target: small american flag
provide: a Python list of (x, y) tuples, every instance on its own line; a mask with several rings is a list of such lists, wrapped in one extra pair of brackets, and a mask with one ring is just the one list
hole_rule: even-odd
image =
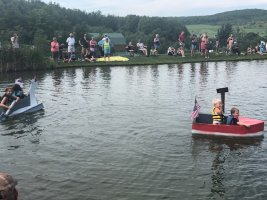
[(196, 96), (195, 98), (195, 104), (193, 110), (191, 114), (191, 119), (194, 120), (197, 116), (198, 118), (200, 107), (196, 99)]

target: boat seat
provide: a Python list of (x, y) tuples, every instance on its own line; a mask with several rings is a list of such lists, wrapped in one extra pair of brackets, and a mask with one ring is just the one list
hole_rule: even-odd
[(197, 123), (201, 123), (212, 124), (213, 122), (212, 115), (210, 114), (204, 114), (200, 113), (198, 117), (197, 116), (196, 120)]
[[(212, 124), (213, 123), (212, 114), (206, 114), (200, 113), (198, 117), (197, 116), (196, 121), (197, 123), (201, 123)], [(227, 119), (227, 116), (224, 116), (223, 123), (226, 123)]]

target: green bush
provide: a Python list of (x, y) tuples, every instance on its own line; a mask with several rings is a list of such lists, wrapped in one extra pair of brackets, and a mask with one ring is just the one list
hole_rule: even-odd
[(0, 50), (0, 71), (3, 72), (15, 71), (34, 70), (38, 70), (45, 69), (49, 67), (53, 67), (53, 65), (50, 60), (46, 57), (42, 55), (42, 53), (38, 50), (32, 47), (28, 48), (13, 49), (11, 48), (4, 48)]

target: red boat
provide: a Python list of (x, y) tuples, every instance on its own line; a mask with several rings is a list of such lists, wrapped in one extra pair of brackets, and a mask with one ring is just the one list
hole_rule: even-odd
[[(220, 136), (241, 137), (256, 137), (263, 136), (264, 130), (264, 121), (260, 120), (243, 117), (239, 116), (239, 122), (241, 122), (247, 125), (249, 125), (249, 127), (241, 125), (228, 125), (224, 124), (216, 125), (212, 123), (212, 115), (210, 114), (199, 114), (195, 119), (192, 124), (192, 134), (209, 135)], [(219, 93), (221, 93), (221, 97), (223, 105), (223, 110), (224, 112), (225, 99), (224, 92), (228, 92), (228, 88), (221, 88), (216, 90)], [(226, 116), (224, 120), (225, 122), (226, 120)]]
[(248, 127), (240, 125), (228, 125), (224, 124), (216, 125), (212, 124), (212, 115), (206, 114), (199, 114), (195, 121), (192, 125), (192, 134), (211, 135), (220, 136), (241, 137), (258, 137), (263, 135), (264, 127), (264, 121), (248, 118), (243, 117), (239, 117), (239, 121), (244, 123), (248, 125), (250, 125), (250, 127)]

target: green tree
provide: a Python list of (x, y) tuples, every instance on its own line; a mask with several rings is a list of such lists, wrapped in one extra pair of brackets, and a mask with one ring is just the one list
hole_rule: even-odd
[(259, 44), (261, 40), (264, 40), (264, 38), (255, 33), (251, 32), (249, 33), (248, 33), (241, 38), (239, 42), (240, 48), (243, 51), (247, 51), (245, 50), (249, 47), (253, 47), (253, 48)]
[(222, 47), (226, 47), (227, 43), (227, 39), (229, 36), (229, 35), (233, 33), (232, 25), (230, 24), (223, 24), (220, 29), (219, 28), (217, 32), (217, 36), (219, 39), (220, 43)]

